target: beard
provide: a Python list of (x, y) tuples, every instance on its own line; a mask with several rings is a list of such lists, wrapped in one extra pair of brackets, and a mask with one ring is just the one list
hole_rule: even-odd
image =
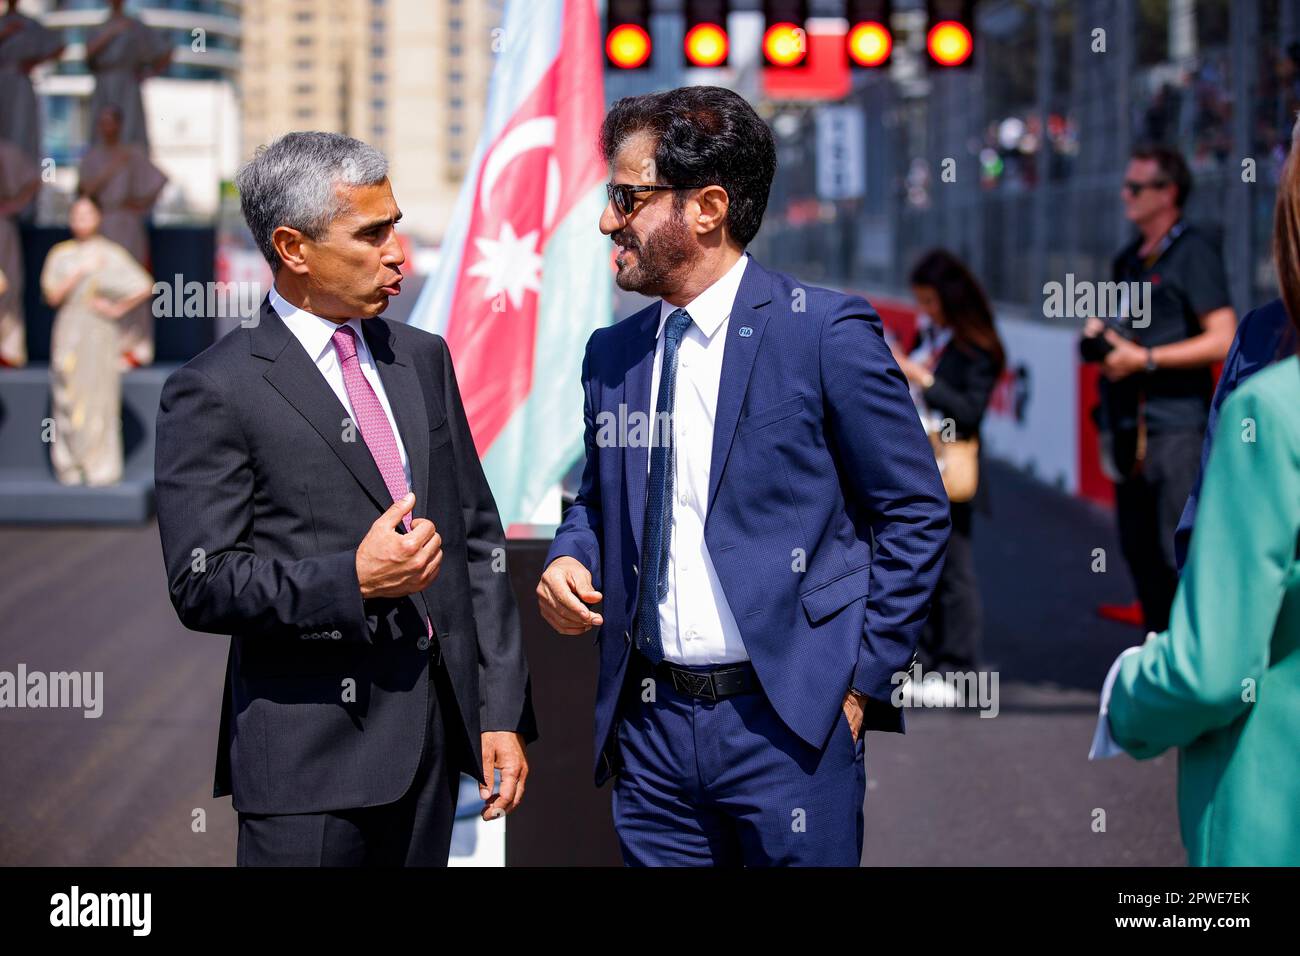
[(615, 279), (619, 288), (651, 297), (661, 297), (675, 290), (679, 278), (695, 261), (699, 253), (693, 235), (680, 212), (662, 224), (641, 243), (630, 231), (620, 231), (610, 236), (614, 242), (635, 253), (636, 263), (619, 266)]

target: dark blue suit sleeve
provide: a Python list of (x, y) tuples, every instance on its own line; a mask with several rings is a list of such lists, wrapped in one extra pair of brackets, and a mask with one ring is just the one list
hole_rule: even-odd
[(597, 432), (590, 374), (591, 356), (595, 332), (587, 345), (581, 372), (584, 397), (584, 437), (585, 461), (579, 489), (574, 502), (567, 510), (548, 553), (546, 561), (547, 566), (558, 557), (569, 556), (583, 564), (592, 575), (593, 589), (601, 590), (601, 555), (600, 538), (602, 523), (602, 506), (599, 483)]
[(1242, 320), (1237, 329), (1214, 393), (1208, 415), (1201, 453), (1200, 468), (1176, 529), (1174, 541), (1176, 564), (1180, 576), (1187, 556), (1204, 473), (1209, 457), (1221, 407), (1224, 402), (1240, 382), (1243, 362), (1242, 345), (1248, 334), (1247, 330), (1255, 313), (1251, 311)]
[(907, 670), (926, 621), (932, 593), (941, 571), (950, 524), (948, 503), (932, 450), (909, 393), (906, 378), (896, 364), (885, 341), (879, 316), (862, 297), (844, 297), (823, 328), (820, 349), (821, 376), (828, 442), (846, 486), (843, 491), (851, 513), (867, 516), (874, 541), (863, 639), (850, 686), (876, 700), (888, 700), (895, 686), (894, 675)]
[(1295, 352), (1295, 329), (1281, 300), (1276, 299), (1249, 312), (1240, 320), (1210, 406), (1202, 449), (1201, 466), (1175, 533), (1175, 556), (1180, 575), (1187, 556), (1204, 472), (1218, 425), (1221, 407), (1237, 387), (1256, 372)]

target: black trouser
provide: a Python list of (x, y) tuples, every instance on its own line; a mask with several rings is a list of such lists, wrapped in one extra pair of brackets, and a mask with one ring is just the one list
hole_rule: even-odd
[(1122, 551), (1129, 567), (1143, 612), (1145, 628), (1149, 631), (1162, 631), (1167, 628), (1170, 610), (1178, 583), (1174, 546), (1174, 534), (1199, 469), (1203, 429), (1180, 429), (1148, 434), (1142, 471), (1136, 476), (1116, 485), (1116, 512)]
[(463, 726), (444, 663), (431, 663), (427, 729), (424, 752), (409, 789), (399, 800), (385, 805), (312, 813), (264, 815), (238, 813), (237, 866), (446, 866), (459, 789), (460, 767), (464, 763)]
[(970, 503), (951, 503), (950, 508), (952, 523), (944, 566), (931, 603), (931, 612), (918, 646), (917, 658), (923, 670), (957, 671), (973, 669), (976, 665), (982, 642), (982, 606), (975, 569), (971, 535), (972, 507)]

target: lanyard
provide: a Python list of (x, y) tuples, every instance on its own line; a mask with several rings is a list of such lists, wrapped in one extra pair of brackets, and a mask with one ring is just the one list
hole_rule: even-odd
[(1168, 250), (1173, 243), (1187, 228), (1186, 223), (1179, 219), (1165, 234), (1152, 252), (1142, 259), (1143, 269), (1150, 269)]

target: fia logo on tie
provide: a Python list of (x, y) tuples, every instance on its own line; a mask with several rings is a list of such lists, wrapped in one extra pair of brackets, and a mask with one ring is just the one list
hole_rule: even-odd
[(743, 338), (751, 337), (753, 333), (752, 327), (746, 326), (741, 326), (738, 331), (739, 336)]

